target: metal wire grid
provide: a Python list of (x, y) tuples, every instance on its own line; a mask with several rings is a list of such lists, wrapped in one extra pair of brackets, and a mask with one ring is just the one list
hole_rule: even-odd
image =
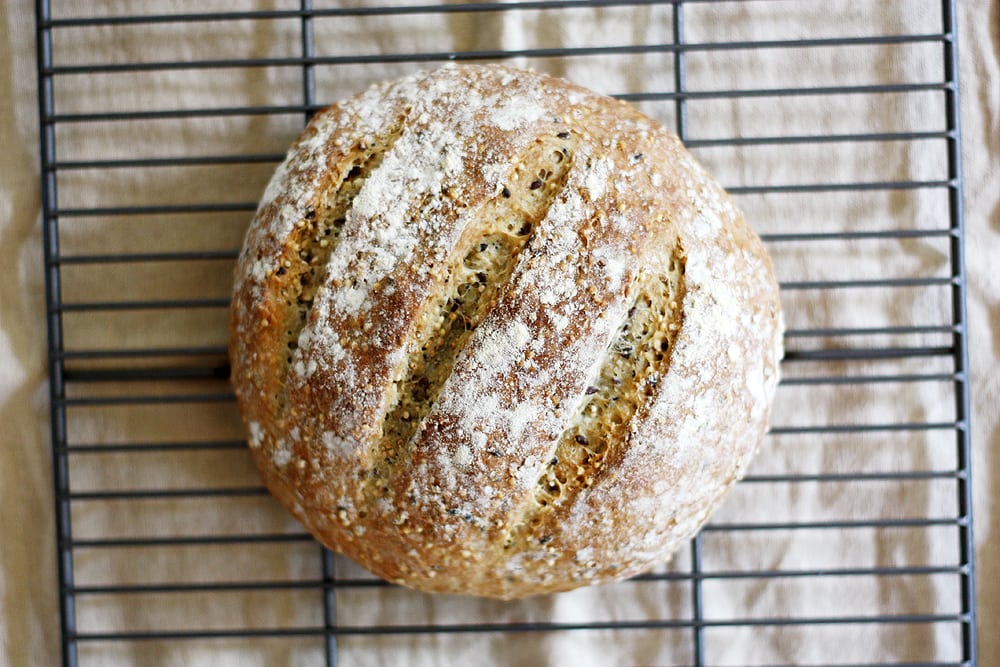
[[(684, 19), (707, 1), (631, 2), (577, 1), (319, 8), (308, 0), (288, 9), (72, 17), (59, 14), (59, 2), (38, 0), (37, 23), (43, 214), (49, 333), (52, 432), (64, 665), (82, 664), (120, 645), (228, 640), (238, 648), (268, 639), (319, 640), (326, 664), (336, 664), (342, 640), (354, 636), (510, 634), (513, 640), (534, 634), (608, 630), (624, 634), (663, 630), (658, 641), (687, 642), (683, 662), (700, 666), (718, 663), (718, 630), (793, 628), (804, 642), (828, 626), (952, 628), (957, 636), (955, 655), (908, 656), (900, 665), (975, 665), (975, 611), (972, 553), (965, 291), (955, 13), (954, 2), (940, 2), (940, 30), (926, 33), (731, 41), (687, 40)], [(953, 464), (925, 469), (782, 471), (749, 476), (744, 485), (863, 484), (875, 482), (947, 484), (956, 504), (949, 516), (802, 518), (712, 522), (671, 569), (639, 578), (633, 587), (663, 582), (687, 589), (683, 608), (676, 616), (620, 619), (591, 616), (571, 621), (490, 619), (441, 623), (345, 624), (354, 610), (340, 598), (346, 590), (388, 589), (312, 543), (299, 529), (198, 534), (80, 534), (87, 507), (106, 506), (111, 514), (161, 500), (267, 499), (257, 483), (204, 483), (175, 488), (145, 488), (130, 483), (104, 488), (75, 488), (75, 474), (99, 457), (124, 456), (130, 469), (163, 464), (161, 458), (203, 453), (241, 456), (243, 440), (198, 430), (198, 415), (208, 411), (232, 413), (232, 397), (226, 385), (225, 332), (216, 326), (216, 343), (134, 346), (127, 341), (82, 345), (76, 331), (96, 326), (88, 321), (140, 312), (165, 317), (178, 312), (223, 312), (228, 305), (224, 279), (217, 289), (168, 299), (140, 291), (124, 299), (80, 297), (67, 283), (107, 266), (144, 271), (148, 266), (185, 267), (201, 262), (225, 267), (211, 277), (225, 276), (237, 253), (236, 245), (163, 251), (151, 240), (135, 249), (102, 249), (92, 244), (73, 251), (74, 227), (111, 220), (196, 218), (205, 228), (248, 217), (256, 202), (170, 200), (165, 203), (108, 203), (76, 196), (70, 184), (76, 174), (119, 174), (122, 170), (227, 168), (252, 173), (257, 166), (269, 171), (282, 156), (280, 151), (197, 155), (144, 154), (103, 157), (102, 152), (66, 156), (59, 151), (61, 130), (220, 117), (293, 118), (299, 124), (330, 99), (318, 95), (317, 73), (355, 66), (392, 64), (405, 67), (451, 60), (614, 58), (660, 52), (673, 64), (671, 87), (630, 90), (618, 95), (633, 102), (666, 104), (679, 135), (695, 150), (836, 144), (940, 142), (941, 178), (726, 185), (737, 196), (793, 197), (799, 194), (934, 191), (946, 198), (947, 224), (867, 230), (807, 229), (763, 234), (772, 250), (798, 244), (925, 240), (941, 242), (948, 257), (949, 275), (825, 280), (783, 280), (784, 293), (848, 290), (946, 289), (951, 316), (941, 321), (871, 327), (821, 325), (789, 329), (785, 390), (823, 386), (846, 392), (852, 387), (937, 382), (942, 401), (953, 403), (953, 419), (845, 424), (775, 425), (770, 436), (801, 441), (829, 436), (889, 438), (894, 434), (934, 434), (953, 455)], [(658, 43), (467, 50), (420, 50), (372, 55), (320, 55), (315, 44), (315, 22), (351, 17), (474, 16), (539, 11), (558, 21), (561, 12), (598, 8), (628, 9), (664, 4), (671, 14), (672, 34)], [(689, 82), (689, 60), (699, 54), (784, 49), (791, 51), (916, 44), (937, 48), (942, 64), (942, 80), (704, 90)], [(914, 95), (930, 93), (942, 108), (943, 128), (836, 133), (791, 133), (713, 138), (692, 132), (692, 103), (700, 100), (765, 98), (777, 105), (803, 97), (825, 100), (854, 95)], [(754, 617), (749, 614), (721, 618), (708, 612), (714, 590), (730, 583), (853, 578), (944, 577), (955, 583), (943, 610)], [(955, 552), (941, 562), (897, 565), (808, 564), (798, 568), (774, 568), (748, 561), (744, 568), (706, 568), (706, 540), (719, 536), (738, 540), (751, 533), (858, 530), (946, 530)], [(228, 107), (129, 108), (68, 110), (64, 82), (92, 75), (111, 76), (197, 70), (245, 71), (256, 67), (297, 71), (300, 100), (284, 104), (250, 104)], [(277, 57), (217, 57), (171, 61), (65, 62), (60, 52), (79, 30), (128, 30), (134, 26), (224, 24), (241, 21), (296, 22), (299, 53)], [(220, 628), (80, 627), (87, 608), (113, 596), (126, 596), (120, 614), (161, 604), (162, 597), (277, 591), (300, 593), (322, 612), (315, 622), (267, 627), (233, 624)], [(79, 576), (83, 560), (128, 558), (137, 552), (173, 558), (184, 549), (228, 546), (308, 550), (319, 563), (304, 576), (239, 578), (227, 581), (184, 579), (130, 581)], [(177, 405), (195, 424), (193, 436), (120, 439), (78, 428), (74, 412), (148, 408), (168, 412)], [(858, 373), (854, 363), (873, 363), (877, 373)]]

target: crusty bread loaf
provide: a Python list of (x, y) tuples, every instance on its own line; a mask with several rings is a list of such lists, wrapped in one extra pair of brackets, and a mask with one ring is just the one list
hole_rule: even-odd
[(249, 447), (269, 489), (319, 540), (388, 580), (423, 590), (513, 598), (624, 578), (661, 562), (696, 532), (748, 465), (764, 434), (778, 375), (782, 329), (777, 287), (766, 252), (726, 194), (689, 155), (675, 136), (629, 106), (554, 78), (499, 66), (452, 66), (373, 87), (316, 115), (270, 181), (245, 242), (236, 273), (230, 350), (235, 390), (249, 430)]

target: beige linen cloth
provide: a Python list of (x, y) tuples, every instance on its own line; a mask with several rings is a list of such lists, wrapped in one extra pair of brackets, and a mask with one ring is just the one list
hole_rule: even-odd
[[(0, 383), (0, 665), (52, 665), (60, 656), (47, 388), (33, 2), (0, 4)], [(1000, 506), (1000, 179), (1000, 1), (970, 0), (959, 3), (974, 457), (980, 665), (1000, 665)], [(670, 42), (670, 7), (315, 20), (318, 55)], [(337, 644), (343, 665), (426, 664), (689, 664), (694, 660), (690, 629), (345, 637)], [(361, 587), (338, 592), (338, 621), (344, 625), (631, 621), (690, 618), (691, 583), (666, 581), (617, 585), (508, 604)], [(956, 613), (959, 599), (955, 575), (708, 579), (702, 587), (709, 620)], [(693, 138), (939, 130), (945, 126), (942, 93), (691, 99), (687, 135)], [(689, 53), (688, 86), (691, 90), (756, 89), (941, 81), (941, 45), (923, 44)], [(713, 665), (955, 661), (960, 646), (955, 624), (714, 626), (705, 630), (705, 662)], [(708, 532), (701, 565), (708, 571), (925, 566), (958, 561), (954, 528)], [(945, 179), (942, 140), (694, 147), (699, 158), (728, 186)], [(302, 100), (298, 67), (248, 69), (192, 69), (57, 77), (58, 113), (297, 104)], [(280, 154), (302, 124), (299, 114), (221, 116), (177, 121), (61, 123), (56, 145), (60, 160)], [(716, 523), (797, 522), (955, 516), (955, 483), (948, 479), (902, 481), (743, 482), (716, 517)], [(324, 623), (315, 590), (80, 596), (77, 629), (87, 633), (316, 626)], [(686, 4), (687, 41), (758, 40), (940, 32), (936, 2), (830, 2)], [(292, 20), (64, 29), (53, 47), (57, 64), (284, 57), (298, 55), (299, 22)], [(314, 579), (320, 576), (316, 545), (303, 541), (261, 546), (77, 550), (76, 581), (80, 586)], [(291, 532), (298, 530), (266, 495), (237, 495), (212, 498), (74, 502), (74, 535), (79, 539)], [(941, 228), (949, 216), (941, 187), (906, 190), (739, 196), (748, 218), (761, 234)], [(256, 164), (64, 170), (59, 174), (61, 208), (256, 201), (274, 162)], [(944, 470), (955, 466), (952, 430), (922, 432), (771, 436), (750, 473), (758, 475)], [(787, 385), (778, 392), (776, 427), (954, 420), (947, 382)], [(236, 250), (250, 214), (241, 211), (193, 215), (64, 217), (61, 241), (65, 255)], [(244, 487), (258, 484), (244, 451), (234, 449), (74, 455), (70, 481), (77, 492)], [(947, 238), (769, 243), (781, 281), (801, 281), (948, 276)], [(243, 433), (231, 401), (71, 406), (69, 440), (79, 445), (240, 439)], [(783, 295), (789, 328), (913, 326), (949, 322), (947, 287), (841, 290), (788, 289)], [(65, 302), (227, 297), (230, 260), (65, 265), (63, 272)], [(85, 642), (79, 651), (82, 665), (322, 665), (322, 640), (310, 636), (257, 640)], [(223, 308), (66, 314), (67, 349), (220, 346), (226, 338)], [(610, 93), (673, 88), (672, 54), (514, 60)], [(290, 8), (296, 2), (55, 2), (60, 15)], [(870, 362), (788, 362), (785, 377), (950, 372), (948, 358)], [(316, 68), (317, 103), (329, 102), (376, 80), (414, 70), (411, 63)], [(75, 383), (75, 397), (225, 393), (221, 379), (158, 383)], [(788, 348), (948, 345), (948, 336), (790, 337)], [(202, 365), (219, 360), (209, 357), (73, 361), (79, 371), (109, 365)], [(643, 110), (673, 125), (673, 102), (643, 102)], [(663, 570), (684, 572), (691, 564), (684, 552)], [(360, 569), (338, 559), (338, 575), (364, 577)]]

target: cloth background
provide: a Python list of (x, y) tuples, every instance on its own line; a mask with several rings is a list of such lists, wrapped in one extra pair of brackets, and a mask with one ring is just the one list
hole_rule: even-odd
[[(0, 517), (0, 665), (57, 664), (59, 636), (46, 365), (33, 3), (19, 0), (0, 6), (0, 267)], [(980, 665), (1000, 664), (1000, 572), (995, 555), (1000, 539), (1000, 279), (993, 265), (1000, 250), (1000, 2), (971, 0), (959, 3), (974, 459)], [(581, 14), (558, 30), (531, 15), (410, 17), (392, 26), (363, 17), (319, 27), (319, 53), (506, 48), (651, 40), (670, 23), (652, 8), (627, 18), (610, 10), (598, 23)], [(341, 640), (343, 664), (564, 664), (679, 664), (691, 660), (688, 631), (631, 634), (587, 633)], [(508, 605), (483, 601), (427, 599), (404, 591), (359, 589), (341, 593), (340, 606), (357, 623), (595, 620), (651, 616), (686, 617), (691, 597), (677, 585), (662, 582), (640, 588), (627, 584)], [(956, 611), (954, 579), (726, 581), (705, 583), (710, 618)], [(847, 662), (861, 658), (901, 662), (920, 656), (954, 657), (958, 639), (953, 631), (890, 625), (877, 627), (737, 628), (709, 630), (711, 664)], [(272, 104), (300, 99), (298, 72), (265, 70), (189, 71), (71, 79), (58, 91), (62, 112)], [(954, 537), (857, 531), (819, 535), (712, 535), (709, 569), (861, 566), (955, 562)], [(731, 58), (725, 68), (710, 54), (688, 56), (688, 79), (705, 89), (829, 85), (887, 80), (941, 80), (940, 49), (902, 51), (886, 46), (882, 55), (859, 54), (860, 67), (840, 52), (817, 50), (797, 60), (769, 50)], [(953, 483), (920, 486), (876, 483), (867, 486), (742, 484), (718, 517), (719, 522), (954, 515)], [(886, 97), (876, 104), (788, 102), (777, 111), (756, 100), (691, 102), (689, 132), (697, 137), (941, 128), (943, 120), (909, 98)], [(826, 159), (844, 172), (829, 180), (940, 179), (940, 147), (913, 143), (886, 147), (859, 143), (808, 149), (701, 149), (697, 154), (725, 184), (794, 183)], [(221, 117), (181, 129), (97, 125), (58, 138), (63, 159), (282, 152), (302, 122), (300, 118)], [(100, 597), (79, 607), (81, 630), (289, 625), (321, 623), (302, 592), (160, 599), (152, 611), (132, 598)], [(143, 37), (111, 28), (60, 47), (61, 63), (150, 59), (280, 56), (295, 53), (298, 27), (239, 22), (218, 34), (194, 23)], [(227, 170), (125, 170), (71, 173), (60, 185), (60, 205), (81, 207), (148, 203), (256, 200), (271, 165)], [(748, 218), (761, 233), (928, 226), (948, 215), (933, 192), (875, 195), (859, 192), (811, 198), (743, 198)], [(689, 38), (767, 39), (940, 29), (891, 2), (874, 18), (844, 2), (829, 2), (827, 12), (791, 11), (803, 3), (753, 3), (748, 12), (690, 13)], [(178, 581), (210, 575), (220, 580), (315, 577), (315, 548), (304, 544), (273, 553), (145, 554), (142, 561), (98, 554), (77, 558), (78, 582)], [(77, 536), (210, 533), (229, 530), (233, 513), (241, 513), (239, 530), (295, 530), (265, 496), (173, 506), (137, 503), (128, 510), (84, 506), (73, 517)], [(920, 386), (881, 391), (877, 387), (781, 389), (774, 420), (782, 426), (952, 419), (938, 388)], [(896, 441), (886, 436), (873, 451), (845, 447), (843, 439), (772, 440), (752, 471), (760, 474), (939, 469), (955, 464), (932, 433)], [(195, 456), (164, 453), (145, 455), (141, 470), (126, 456), (82, 460), (73, 479), (76, 490), (252, 485), (253, 473), (239, 449)], [(771, 247), (782, 281), (947, 274), (947, 249), (930, 240), (899, 246)], [(231, 404), (190, 405), (74, 412), (74, 438), (83, 443), (240, 436)], [(227, 295), (229, 263), (205, 263), (182, 267), (65, 268), (65, 301)], [(65, 253), (237, 248), (247, 216), (237, 214), (210, 226), (179, 219), (152, 227), (105, 218), (63, 225)], [(793, 289), (783, 295), (790, 327), (901, 325), (940, 320), (948, 301), (939, 290), (874, 297)], [(82, 317), (68, 322), (68, 347), (218, 345), (225, 340), (224, 317), (194, 309), (163, 320), (151, 315)], [(99, 664), (315, 664), (320, 654), (315, 641), (275, 641), (247, 650), (236, 641), (209, 646), (147, 642), (129, 648), (96, 644), (83, 655)], [(581, 62), (522, 62), (608, 92), (637, 89), (639, 82), (670, 90), (673, 75), (663, 54)], [(412, 65), (317, 70), (318, 101), (327, 102)], [(135, 10), (135, 2), (70, 3), (65, 15)], [(161, 387), (96, 385), (92, 395), (165, 390)], [(161, 11), (200, 11), (212, 3), (158, 2)], [(669, 109), (649, 103), (642, 108), (672, 124)], [(173, 383), (168, 391), (204, 391), (203, 385)], [(789, 363), (786, 376), (808, 375), (810, 369)], [(670, 567), (683, 571), (689, 564), (683, 553)], [(246, 3), (237, 8), (272, 8), (276, 3)]]

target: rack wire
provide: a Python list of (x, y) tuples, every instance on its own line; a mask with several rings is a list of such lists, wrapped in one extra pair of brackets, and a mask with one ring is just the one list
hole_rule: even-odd
[[(107, 15), (70, 0), (37, 1), (39, 105), (53, 461), (63, 664), (182, 662), (237, 657), (308, 664), (381, 664), (436, 651), (524, 646), (563, 641), (613, 643), (634, 661), (695, 665), (868, 664), (884, 658), (883, 637), (898, 645), (894, 665), (976, 665), (962, 191), (955, 2), (812, 3), (801, 0), (676, 0), (351, 4), (195, 5), (189, 13), (159, 14), (143, 3), (120, 3)], [(570, 614), (552, 601), (503, 605), (430, 598), (387, 585), (320, 547), (271, 504), (248, 463), (227, 377), (225, 316), (233, 261), (260, 188), (290, 139), (315, 110), (371, 81), (450, 60), (516, 62), (586, 80), (594, 68), (617, 73), (622, 87), (608, 91), (666, 122), (724, 180), (775, 255), (789, 319), (783, 380), (765, 454), (733, 495), (738, 495), (669, 566), (613, 587)], [(584, 26), (582, 37), (523, 35), (516, 49), (491, 46), (490, 36), (527, 17), (539, 24)], [(838, 11), (848, 34), (786, 34), (789, 16)], [(857, 300), (903, 304), (896, 320), (872, 323), (851, 318)], [(879, 64), (911, 60), (933, 63), (930, 78), (898, 78)], [(773, 73), (791, 58), (814, 63), (812, 80), (783, 80)], [(804, 604), (763, 612), (754, 601), (774, 589)], [(635, 23), (637, 15), (670, 29), (620, 36), (606, 26)], [(788, 499), (788, 515), (760, 515), (752, 507), (766, 496)], [(902, 114), (896, 126), (870, 127), (867, 121), (888, 105)], [(852, 406), (849, 421), (823, 420), (815, 405)], [(658, 600), (640, 613), (615, 611), (615, 605), (637, 598)], [(145, 99), (166, 89), (176, 93), (176, 106), (148, 106)], [(920, 515), (894, 514), (893, 503), (923, 498)], [(119, 60), (95, 60), (118, 40), (132, 44)], [(928, 266), (905, 261), (916, 248), (941, 258)], [(902, 258), (906, 271), (889, 275), (869, 269)], [(469, 39), (441, 45), (440, 22)], [(859, 558), (828, 557), (845, 543), (862, 547)], [(735, 15), (745, 31), (721, 34), (714, 28)], [(877, 7), (899, 19), (890, 27), (870, 21)], [(729, 68), (737, 73), (730, 86), (704, 85)], [(850, 149), (870, 159), (829, 168)], [(778, 150), (795, 157), (792, 173), (775, 166)], [(831, 500), (831, 511), (795, 501), (803, 496)], [(742, 116), (777, 120), (747, 129)], [(845, 193), (862, 208), (838, 210)], [(384, 618), (363, 615), (375, 601)], [(202, 97), (184, 95), (193, 80)], [(184, 135), (179, 153), (168, 137)], [(757, 87), (752, 72), (770, 72)]]

